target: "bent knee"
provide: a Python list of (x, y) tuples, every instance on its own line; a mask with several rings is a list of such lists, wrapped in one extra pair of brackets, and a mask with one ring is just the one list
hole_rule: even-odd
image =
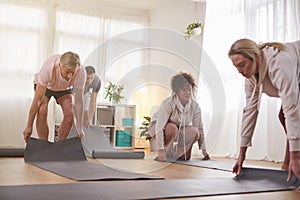
[(48, 110), (48, 109), (47, 105), (42, 105), (39, 107), (38, 114), (40, 117), (45, 116), (47, 116)]
[(174, 138), (177, 134), (178, 133), (178, 129), (176, 125), (172, 123), (168, 123), (165, 128), (165, 134), (167, 134), (169, 136)]
[(200, 134), (198, 128), (194, 127), (189, 127), (188, 130), (189, 134), (195, 137), (195, 138), (199, 138)]

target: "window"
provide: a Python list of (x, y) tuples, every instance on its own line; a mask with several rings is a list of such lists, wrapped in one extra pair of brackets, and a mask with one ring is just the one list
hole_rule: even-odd
[(0, 3), (0, 70), (9, 73), (34, 73), (41, 63), (41, 59), (44, 59), (43, 49), (45, 48), (45, 39), (46, 16), (44, 8), (39, 5), (30, 5), (23, 4), (15, 5), (7, 3)]
[[(120, 81), (131, 70), (142, 65), (142, 60), (143, 53), (139, 50), (131, 52), (130, 49), (140, 46), (144, 39), (142, 35), (137, 35), (129, 37), (123, 37), (122, 34), (131, 31), (145, 27), (147, 20), (141, 17), (109, 16), (100, 13), (78, 9), (67, 8), (60, 6), (55, 8), (55, 39), (54, 52), (62, 53), (66, 51), (73, 51), (79, 54), (82, 63), (85, 64), (94, 66), (96, 70), (96, 74), (99, 75), (102, 82), (102, 86), (101, 91), (103, 91), (106, 84), (109, 81), (116, 83)], [(104, 97), (102, 92), (99, 92), (98, 98), (103, 100)], [(124, 53), (124, 49), (129, 51)], [(95, 58), (90, 61), (90, 57)]]
[(73, 51), (79, 54), (82, 61), (97, 47), (102, 39), (104, 20), (100, 17), (91, 16), (66, 10), (57, 7), (56, 11), (55, 24), (56, 22), (55, 29), (55, 43), (54, 52), (63, 53), (67, 51)]

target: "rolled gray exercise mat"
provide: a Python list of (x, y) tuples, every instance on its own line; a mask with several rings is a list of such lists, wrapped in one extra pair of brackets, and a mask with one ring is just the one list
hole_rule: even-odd
[(105, 150), (99, 151), (99, 150), (97, 151), (93, 150), (92, 153), (92, 157), (95, 158), (100, 158), (117, 159), (143, 159), (145, 155), (146, 154), (142, 151), (122, 151)]
[(23, 157), (24, 155), (25, 148), (21, 148), (5, 147), (0, 147), (0, 157)]
[[(117, 149), (113, 147), (110, 143), (109, 139), (104, 135), (100, 126), (92, 126), (89, 128), (83, 128), (85, 134), (85, 138), (83, 142), (83, 146), (84, 150), (86, 156), (94, 158), (102, 158), (121, 159), (143, 159), (145, 155), (144, 151), (134, 151)], [(69, 138), (77, 136), (75, 127), (73, 127), (69, 135)]]

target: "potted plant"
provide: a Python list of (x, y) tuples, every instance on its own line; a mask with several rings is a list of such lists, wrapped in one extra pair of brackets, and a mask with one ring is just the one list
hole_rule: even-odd
[(202, 24), (199, 22), (195, 22), (190, 24), (186, 27), (186, 32), (185, 30), (184, 35), (185, 39), (189, 39), (191, 36), (195, 35), (199, 35), (201, 34), (201, 30)]
[(149, 126), (151, 119), (151, 117), (147, 116), (142, 117), (144, 118), (144, 121), (142, 122), (142, 126), (138, 128), (142, 130), (140, 133), (140, 137), (145, 137), (145, 139), (150, 141), (152, 137), (150, 135), (148, 131), (149, 130)]
[(115, 103), (120, 103), (122, 99), (126, 98), (120, 94), (122, 93), (122, 92), (124, 88), (124, 86), (122, 85), (112, 84), (114, 83), (109, 82), (109, 84), (106, 88), (105, 86), (105, 99), (109, 98), (108, 99), (109, 101)]
[(149, 141), (151, 151), (155, 151), (156, 149), (156, 140), (154, 140), (154, 139), (149, 133), (149, 126), (151, 121), (151, 117), (147, 116), (143, 116), (144, 120), (142, 123), (142, 126), (138, 128), (142, 130), (140, 134), (140, 137), (145, 137), (146, 141)]

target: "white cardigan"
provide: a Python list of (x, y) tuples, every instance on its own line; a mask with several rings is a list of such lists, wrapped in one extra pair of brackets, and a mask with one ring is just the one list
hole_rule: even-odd
[(251, 141), (258, 116), (259, 104), (262, 92), (266, 93), (268, 96), (281, 98), (282, 102), (282, 107), (286, 120), (287, 135), (290, 146), (290, 151), (300, 151), (300, 91), (299, 87), (300, 81), (300, 40), (292, 43), (285, 43), (286, 49), (281, 51), (273, 47), (266, 47), (263, 49), (264, 61), (262, 65), (258, 66), (259, 70), (259, 79), (257, 80), (253, 77), (245, 80), (246, 105), (243, 111), (242, 129), (241, 136), (241, 146), (251, 146)]
[(172, 95), (164, 100), (160, 106), (159, 110), (152, 117), (149, 129), (150, 131), (150, 127), (155, 125), (155, 132), (148, 132), (152, 136), (156, 135), (157, 149), (164, 149), (164, 129), (168, 122), (171, 122), (175, 124), (179, 127), (183, 127), (189, 125), (191, 125), (198, 128), (200, 134), (202, 134), (203, 141), (200, 145), (199, 140), (198, 142), (199, 149), (205, 149), (205, 142), (203, 126), (201, 112), (201, 110), (198, 104), (194, 99), (190, 99), (190, 101), (184, 107), (181, 103), (177, 96), (178, 95)]

